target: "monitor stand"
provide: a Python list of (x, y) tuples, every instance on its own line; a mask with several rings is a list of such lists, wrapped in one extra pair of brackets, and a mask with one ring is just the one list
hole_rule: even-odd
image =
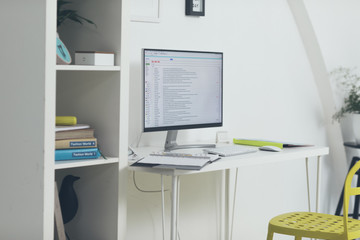
[(169, 130), (167, 133), (167, 135), (164, 149), (165, 149), (166, 152), (169, 151), (180, 149), (193, 148), (214, 148), (217, 146), (214, 144), (196, 144), (182, 145), (178, 145), (176, 142), (176, 141), (178, 130)]

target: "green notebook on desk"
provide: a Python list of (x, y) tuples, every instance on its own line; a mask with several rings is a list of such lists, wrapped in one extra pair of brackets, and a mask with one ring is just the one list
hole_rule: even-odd
[(313, 145), (303, 144), (293, 143), (283, 142), (271, 141), (267, 140), (255, 139), (250, 139), (234, 138), (233, 141), (234, 144), (246, 145), (262, 147), (260, 146), (273, 146), (281, 148), (294, 147), (302, 147), (311, 146)]

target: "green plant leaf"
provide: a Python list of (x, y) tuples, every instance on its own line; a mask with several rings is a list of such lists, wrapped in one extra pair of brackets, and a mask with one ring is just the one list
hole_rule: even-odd
[(350, 113), (360, 113), (360, 78), (357, 74), (353, 73), (354, 69), (340, 67), (331, 72), (331, 75), (335, 76), (335, 80), (340, 83), (340, 84), (344, 89), (346, 93), (343, 106), (333, 116), (333, 120), (340, 121), (346, 114)]
[(69, 19), (82, 25), (83, 25), (83, 23), (79, 17), (78, 17), (76, 13), (73, 13), (69, 15), (68, 18)]
[(57, 3), (57, 27), (61, 26), (64, 22), (64, 21), (69, 20), (76, 22), (82, 25), (83, 25), (83, 22), (86, 22), (95, 26), (96, 27), (97, 27), (95, 23), (92, 21), (86, 18), (79, 15), (76, 10), (67, 9), (63, 9), (64, 6), (72, 3), (70, 1), (62, 0), (58, 0)]

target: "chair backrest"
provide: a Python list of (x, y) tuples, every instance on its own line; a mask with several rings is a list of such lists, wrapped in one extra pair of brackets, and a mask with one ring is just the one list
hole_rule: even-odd
[(352, 187), (352, 181), (354, 176), (360, 168), (360, 161), (358, 161), (350, 170), (347, 175), (344, 186), (344, 202), (343, 206), (344, 226), (344, 232), (346, 235), (347, 237), (348, 233), (348, 216), (349, 206), (350, 196), (356, 195), (360, 195), (360, 187)]

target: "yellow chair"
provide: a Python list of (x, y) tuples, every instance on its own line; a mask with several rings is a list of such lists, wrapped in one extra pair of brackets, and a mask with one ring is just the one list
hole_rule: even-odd
[(348, 209), (350, 196), (355, 195), (360, 195), (360, 187), (351, 188), (351, 183), (354, 175), (360, 168), (360, 161), (358, 161), (350, 170), (346, 178), (344, 188), (344, 194), (343, 217), (333, 215), (309, 212), (297, 212), (282, 214), (271, 219), (269, 223), (268, 230), (267, 240), (272, 240), (274, 233), (277, 233), (294, 236), (296, 240), (300, 240), (304, 237), (311, 238), (333, 240), (346, 240), (355, 239), (360, 237), (360, 220), (354, 219), (348, 217)]

